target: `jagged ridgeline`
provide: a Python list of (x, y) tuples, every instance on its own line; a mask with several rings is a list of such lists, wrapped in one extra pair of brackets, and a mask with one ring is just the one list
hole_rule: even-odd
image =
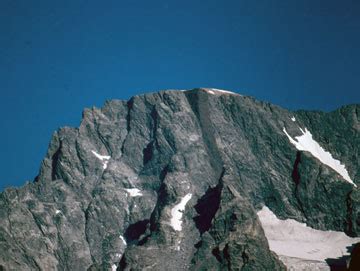
[(291, 112), (277, 106), (234, 93), (215, 89), (196, 89), (187, 91), (164, 91), (131, 97), (130, 101), (111, 100), (101, 108), (85, 109), (80, 128), (60, 128), (53, 136), (36, 181), (19, 188), (9, 188), (0, 194), (0, 270), (283, 270), (292, 268), (296, 270), (330, 270), (329, 266), (354, 265), (357, 260), (347, 260), (354, 245), (359, 242), (360, 226), (360, 135), (360, 105), (349, 105), (332, 112), (304, 111)]

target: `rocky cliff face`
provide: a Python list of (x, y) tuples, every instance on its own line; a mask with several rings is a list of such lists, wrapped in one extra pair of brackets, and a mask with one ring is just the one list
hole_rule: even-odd
[[(85, 109), (80, 128), (63, 128), (54, 133), (36, 181), (19, 188), (9, 188), (0, 194), (0, 270), (246, 270), (285, 270), (286, 266), (270, 248), (257, 212), (265, 205), (280, 219), (293, 219), (314, 229), (340, 231), (352, 237), (360, 236), (360, 190), (355, 186), (360, 184), (360, 105), (345, 106), (331, 113), (302, 111), (290, 112), (277, 106), (237, 94), (211, 89), (195, 89), (188, 91), (165, 91), (132, 97), (129, 101), (112, 100), (106, 103), (103, 108)], [(320, 160), (309, 151), (301, 150), (290, 139), (302, 136), (306, 127), (315, 141), (344, 165), (353, 183), (349, 182), (336, 170)]]

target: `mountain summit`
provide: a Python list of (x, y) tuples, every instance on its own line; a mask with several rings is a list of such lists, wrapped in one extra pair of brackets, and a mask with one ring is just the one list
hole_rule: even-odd
[(55, 132), (35, 181), (20, 188), (9, 188), (0, 194), (0, 270), (283, 270), (292, 268), (296, 270), (330, 270), (330, 266), (352, 265), (346, 259), (351, 251), (351, 247), (360, 241), (360, 163), (360, 105), (349, 105), (329, 113), (303, 110), (292, 112), (274, 105), (228, 91), (201, 88), (185, 91), (164, 91), (132, 97), (129, 101), (114, 100), (106, 102), (103, 108), (85, 109), (79, 129), (64, 127)]

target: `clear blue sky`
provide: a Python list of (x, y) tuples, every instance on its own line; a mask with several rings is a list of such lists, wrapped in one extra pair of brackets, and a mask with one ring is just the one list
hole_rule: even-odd
[(109, 98), (126, 99), (133, 95), (156, 90), (172, 88), (184, 89), (205, 86), (232, 90), (274, 103), (290, 109), (319, 109), (329, 111), (345, 104), (360, 102), (360, 1), (316, 0), (260, 0), (148, 1), (89, 1), (65, 0), (59, 1), (37, 0), (0, 0), (0, 109), (1, 117), (0, 150), (0, 190), (9, 185), (19, 185), (35, 177), (53, 131), (62, 126), (78, 126), (83, 107), (100, 106)]

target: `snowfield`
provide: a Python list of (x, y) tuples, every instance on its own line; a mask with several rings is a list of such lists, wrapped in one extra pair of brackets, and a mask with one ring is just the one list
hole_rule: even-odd
[(314, 140), (310, 131), (305, 128), (305, 131), (299, 128), (303, 134), (300, 136), (296, 136), (294, 140), (290, 135), (289, 135), (284, 126), (283, 131), (286, 135), (291, 143), (300, 151), (308, 151), (321, 162), (326, 165), (333, 169), (337, 172), (348, 182), (352, 184), (356, 187), (356, 185), (351, 179), (344, 165), (340, 161), (333, 158), (331, 153), (324, 150), (317, 141)]
[(173, 207), (171, 211), (171, 217), (170, 224), (176, 232), (177, 231), (181, 231), (182, 229), (182, 218), (185, 207), (189, 200), (191, 199), (192, 195), (190, 192), (189, 194), (185, 195), (178, 204)]
[(206, 89), (206, 91), (210, 94), (214, 95), (219, 94), (224, 94), (239, 95), (239, 94), (229, 91), (219, 89), (213, 88), (209, 88), (211, 89)]
[(130, 189), (125, 189), (125, 190), (130, 196), (131, 197), (135, 197), (144, 195), (140, 192), (142, 191), (136, 188), (132, 188)]
[(338, 258), (344, 255), (350, 255), (346, 248), (360, 241), (360, 238), (350, 238), (344, 232), (330, 231), (323, 231), (314, 229), (304, 224), (292, 219), (280, 220), (276, 216), (268, 207), (264, 206), (257, 214), (259, 218), (263, 228), (271, 250), (282, 258), (287, 257), (301, 259), (307, 261), (312, 261), (325, 262), (325, 260), (330, 258), (333, 259)]
[(125, 246), (127, 245), (127, 243), (125, 239), (121, 234), (119, 237), (122, 241)]
[(98, 154), (98, 153), (93, 150), (92, 151), (92, 152), (97, 158), (103, 162), (103, 169), (106, 169), (107, 167), (107, 165), (111, 157), (110, 156), (106, 156)]

